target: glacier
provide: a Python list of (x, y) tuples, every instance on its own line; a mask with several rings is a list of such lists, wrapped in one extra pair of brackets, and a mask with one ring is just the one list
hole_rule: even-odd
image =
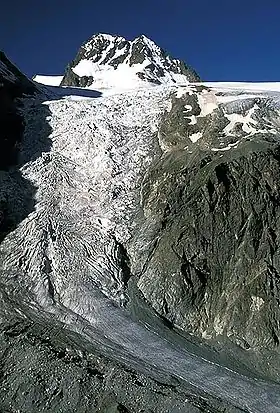
[[(249, 352), (250, 348), (265, 352), (267, 348), (274, 350), (272, 329), (277, 337), (277, 309), (273, 308), (276, 321), (272, 328), (265, 318), (272, 298), (270, 291), (265, 295), (260, 283), (254, 292), (249, 289), (252, 304), (246, 307), (248, 317), (240, 328), (233, 314), (246, 312), (236, 304), (233, 310), (231, 299), (239, 284), (224, 277), (212, 302), (205, 278), (210, 272), (206, 265), (208, 239), (191, 244), (201, 223), (199, 207), (205, 202), (208, 206), (206, 221), (215, 220), (221, 240), (225, 232), (231, 241), (239, 264), (233, 267), (239, 281), (238, 269), (251, 254), (245, 234), (255, 216), (243, 198), (254, 199), (251, 191), (258, 196), (256, 178), (253, 190), (246, 186), (239, 204), (244, 201), (242, 228), (231, 228), (226, 212), (234, 219), (227, 195), (237, 209), (234, 196), (238, 189), (228, 190), (244, 164), (252, 176), (250, 157), (253, 152), (253, 164), (269, 155), (268, 164), (275, 161), (277, 155), (271, 155), (279, 143), (279, 84), (216, 83), (192, 82), (187, 79), (159, 76), (157, 82), (145, 76), (123, 86), (112, 80), (111, 73), (118, 71), (123, 63), (118, 63), (117, 69), (108, 66), (113, 57), (119, 58), (121, 48), (103, 64), (113, 46), (126, 41), (120, 37), (100, 35), (94, 37), (94, 43), (101, 38), (105, 48), (98, 60), (103, 75), (83, 88), (67, 81), (67, 76), (34, 76), (37, 92), (31, 96), (21, 96), (19, 111), (24, 120), (24, 133), (18, 149), (18, 164), (1, 173), (1, 203), (10, 200), (16, 224), (7, 230), (0, 245), (1, 303), (1, 321), (13, 317), (20, 320), (8, 335), (17, 337), (17, 325), (45, 326), (49, 337), (40, 342), (39, 348), (51, 348), (53, 329), (61, 341), (63, 362), (73, 365), (73, 358), (83, 366), (98, 353), (113, 363), (106, 380), (119, 370), (119, 377), (133, 370), (139, 383), (139, 374), (169, 388), (166, 398), (174, 405), (159, 401), (155, 411), (280, 412), (278, 371), (264, 371), (264, 364), (254, 372), (252, 366), (256, 360)], [(277, 266), (276, 237), (261, 223), (260, 239), (265, 236), (262, 248), (256, 247), (256, 262), (260, 262), (260, 273)], [(218, 355), (212, 340), (223, 337), (234, 340), (249, 356), (238, 363), (238, 356)], [(277, 181), (263, 160), (263, 198), (277, 191)], [(78, 63), (71, 68), (78, 77), (95, 77), (95, 72), (82, 72), (83, 64)], [(145, 36), (144, 41), (156, 62), (161, 51)], [(226, 252), (212, 240), (217, 267)], [(277, 201), (265, 219), (271, 228), (278, 207)], [(252, 327), (246, 320), (253, 320), (251, 325), (259, 324), (263, 333), (254, 339)], [(125, 411), (113, 404), (102, 411)], [(268, 263), (265, 248), (272, 250), (272, 263)], [(271, 287), (275, 300), (278, 293), (276, 280)], [(92, 41), (83, 47), (87, 54), (92, 52)], [(135, 64), (125, 66), (130, 74), (135, 74)], [(9, 375), (5, 374), (3, 386), (9, 387)], [(188, 228), (184, 249), (180, 244)], [(186, 216), (194, 216), (197, 221), (189, 223)], [(48, 403), (52, 403), (57, 394), (53, 391)], [(20, 393), (21, 383), (15, 386), (15, 394)], [(86, 406), (80, 411), (99, 411)], [(96, 70), (96, 62), (91, 62), (90, 70)], [(34, 340), (34, 334), (29, 333), (26, 340)], [(150, 394), (146, 402), (146, 412), (151, 401)], [(16, 75), (12, 73), (7, 77), (14, 82)], [(13, 396), (8, 399), (14, 412)], [(19, 342), (21, 347), (27, 347), (26, 341)], [(223, 310), (224, 301), (228, 304), (227, 311)], [(139, 392), (147, 386), (139, 384)], [(130, 52), (133, 45), (125, 43)], [(26, 406), (24, 411), (36, 411)], [(64, 404), (58, 408), (68, 411)], [(212, 176), (211, 163), (216, 174)], [(258, 203), (249, 205), (257, 209)]]

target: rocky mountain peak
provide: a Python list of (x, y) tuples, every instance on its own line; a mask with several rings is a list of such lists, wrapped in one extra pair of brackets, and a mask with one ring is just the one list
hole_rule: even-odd
[(115, 36), (108, 34), (103, 33), (99, 33), (99, 34), (94, 35), (80, 47), (82, 48), (80, 49), (84, 50), (84, 57), (92, 58), (94, 57), (98, 57), (98, 53), (101, 53), (107, 50), (109, 45), (110, 46), (118, 46), (119, 43), (125, 42), (124, 38), (119, 36)]
[(93, 36), (81, 46), (76, 57), (67, 68), (61, 85), (72, 86), (89, 87), (99, 89), (114, 87), (121, 88), (132, 88), (147, 85), (147, 83), (154, 84), (167, 84), (186, 83), (196, 81), (200, 81), (198, 75), (182, 61), (173, 58), (146, 36), (141, 35), (133, 40), (127, 40), (123, 37), (100, 33)]

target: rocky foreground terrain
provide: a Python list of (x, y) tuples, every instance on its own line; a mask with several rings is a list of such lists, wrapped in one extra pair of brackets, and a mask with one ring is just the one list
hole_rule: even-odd
[(60, 79), (38, 76), (30, 81), (0, 53), (0, 169), (0, 412), (130, 412), (212, 412), (280, 412), (280, 272), (279, 250), (280, 232), (280, 167), (280, 86), (276, 84), (202, 84), (195, 72), (182, 62), (171, 57), (145, 36), (129, 41), (117, 36), (96, 35), (83, 45)]

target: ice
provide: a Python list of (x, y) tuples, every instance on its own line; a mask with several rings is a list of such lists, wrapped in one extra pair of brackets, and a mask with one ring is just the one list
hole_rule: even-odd
[(194, 143), (195, 143), (203, 136), (202, 132), (199, 132), (195, 133), (189, 136), (190, 140)]
[(224, 90), (226, 91), (230, 89), (234, 90), (255, 91), (271, 91), (280, 92), (280, 82), (255, 82), (257, 83), (251, 82), (203, 82), (203, 85), (207, 87), (213, 88), (217, 90)]
[(239, 141), (236, 142), (228, 145), (228, 146), (221, 148), (212, 148), (210, 149), (214, 152), (222, 151), (226, 151), (229, 150), (233, 148), (237, 148), (237, 147), (239, 143)]
[[(24, 233), (28, 232), (33, 239), (41, 239), (41, 229), (51, 222), (62, 227), (57, 242), (62, 245), (53, 252), (52, 259), (58, 264), (54, 274), (56, 287), (65, 305), (71, 307), (71, 295), (73, 290), (79, 290), (85, 278), (90, 277), (90, 284), (112, 299), (117, 300), (123, 295), (123, 286), (116, 259), (116, 238), (124, 243), (130, 238), (130, 222), (140, 199), (140, 189), (139, 180), (158, 153), (158, 143), (154, 136), (159, 124), (160, 116), (166, 109), (170, 90), (160, 87), (138, 89), (129, 92), (91, 99), (75, 100), (71, 97), (43, 102), (49, 108), (51, 115), (48, 121), (53, 132), (48, 136), (52, 146), (49, 151), (25, 166), (21, 173), (38, 188), (36, 195), (37, 207), (32, 216), (23, 223)], [(21, 247), (38, 258), (38, 268), (41, 268), (40, 259), (40, 243), (35, 249), (27, 236)], [(25, 148), (33, 147), (34, 131), (27, 128), (25, 139)], [(27, 123), (33, 122), (34, 114), (31, 107), (30, 115), (25, 109)], [(71, 252), (77, 256), (84, 256), (81, 264)], [(44, 277), (39, 272), (33, 277)], [(67, 289), (62, 285), (67, 278)], [(53, 208), (47, 205), (58, 205)], [(88, 302), (85, 296), (82, 301)]]
[(192, 115), (188, 117), (185, 117), (185, 118), (190, 120), (189, 125), (193, 125), (197, 124), (197, 120), (196, 116)]
[(246, 115), (242, 115), (237, 113), (230, 114), (226, 114), (226, 112), (224, 115), (230, 122), (224, 129), (225, 134), (230, 135), (232, 130), (237, 122), (242, 124), (242, 130), (248, 134), (256, 132), (256, 128), (252, 125), (257, 125), (257, 121), (252, 118), (254, 111), (259, 107), (255, 104), (254, 107), (250, 109)]
[(114, 42), (116, 38), (122, 40), (126, 40), (123, 37), (119, 36), (114, 36), (110, 34), (102, 33), (100, 33), (94, 36), (96, 38), (101, 38), (107, 40), (111, 42)]
[(61, 84), (63, 77), (64, 76), (58, 75), (54, 76), (48, 75), (35, 75), (33, 78), (34, 81), (41, 84), (51, 86), (58, 86)]
[(141, 64), (137, 64), (130, 66), (124, 63), (118, 65), (117, 70), (112, 66), (108, 64), (101, 64), (92, 62), (92, 61), (83, 59), (72, 69), (74, 73), (81, 77), (84, 76), (89, 76), (93, 77), (93, 84), (89, 87), (93, 89), (114, 88), (125, 88), (123, 89), (136, 88), (141, 86), (145, 86), (145, 82), (140, 79), (137, 75), (137, 73), (143, 70), (149, 63), (148, 61), (145, 61)]
[(198, 93), (197, 96), (198, 100), (198, 104), (199, 104), (201, 109), (201, 113), (197, 116), (200, 117), (204, 117), (210, 114), (217, 108), (218, 108), (218, 103), (219, 105), (216, 95), (211, 91), (206, 91), (203, 93)]

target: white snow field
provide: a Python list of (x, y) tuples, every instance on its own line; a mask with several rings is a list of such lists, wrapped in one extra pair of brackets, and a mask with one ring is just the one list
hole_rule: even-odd
[(60, 85), (63, 78), (63, 76), (57, 75), (58, 76), (44, 75), (35, 75), (33, 78), (34, 81), (41, 84), (49, 86), (58, 86)]
[(235, 90), (254, 91), (280, 92), (280, 82), (203, 82), (204, 85), (215, 89), (223, 90), (227, 90), (231, 89)]

